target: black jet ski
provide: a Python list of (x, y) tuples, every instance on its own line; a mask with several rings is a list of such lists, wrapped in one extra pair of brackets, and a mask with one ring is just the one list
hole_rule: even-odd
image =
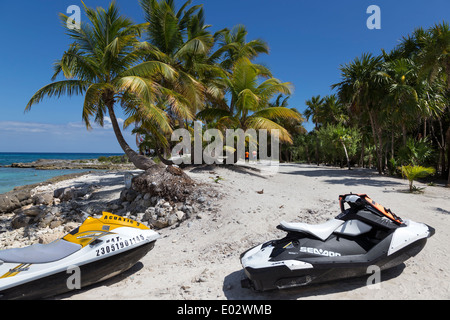
[[(334, 219), (319, 225), (311, 225), (303, 223), (293, 223), (281, 222), (278, 228), (287, 232), (287, 236), (279, 240), (273, 240), (257, 246), (241, 254), (241, 262), (247, 278), (242, 281), (242, 286), (260, 291), (296, 287), (342, 279), (367, 275), (369, 266), (377, 266), (380, 271), (395, 267), (411, 257), (417, 255), (424, 247), (428, 238), (436, 232), (433, 228), (425, 224), (407, 220), (403, 220), (391, 211), (378, 204), (364, 194), (346, 194), (339, 197), (342, 212)], [(349, 204), (349, 208), (345, 209), (345, 204)]]
[(0, 251), (0, 300), (21, 299), (42, 299), (84, 287), (107, 279), (129, 269), (150, 251), (154, 246), (159, 234), (140, 223), (123, 217), (104, 212), (100, 219), (88, 217), (83, 224), (61, 239), (46, 245), (38, 244), (23, 248), (11, 249)]

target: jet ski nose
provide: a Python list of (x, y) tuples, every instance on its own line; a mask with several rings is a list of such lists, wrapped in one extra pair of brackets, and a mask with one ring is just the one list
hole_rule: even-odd
[(428, 227), (429, 233), (428, 238), (432, 237), (435, 233), (435, 228), (432, 227), (428, 225), (425, 225)]

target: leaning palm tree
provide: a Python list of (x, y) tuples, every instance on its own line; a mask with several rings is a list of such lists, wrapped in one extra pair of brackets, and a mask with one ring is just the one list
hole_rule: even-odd
[[(94, 9), (86, 7), (83, 2), (85, 13), (90, 23), (82, 23), (79, 29), (70, 29), (67, 25), (67, 15), (60, 14), (64, 26), (73, 42), (60, 60), (55, 63), (55, 73), (50, 84), (46, 85), (35, 93), (28, 103), (25, 110), (29, 111), (32, 106), (42, 101), (45, 97), (83, 95), (85, 96), (82, 112), (82, 119), (88, 129), (91, 127), (91, 118), (102, 127), (106, 114), (110, 117), (115, 134), (120, 146), (137, 168), (146, 170), (155, 164), (152, 160), (138, 154), (128, 145), (123, 136), (116, 117), (115, 110), (118, 104), (130, 115), (140, 114), (166, 132), (171, 130), (166, 114), (154, 104), (156, 97), (171, 93), (159, 84), (165, 79), (173, 79), (177, 73), (168, 65), (158, 61), (150, 61), (142, 63), (142, 54), (141, 45), (138, 39), (146, 24), (134, 25), (132, 21), (120, 15), (116, 4), (112, 1), (107, 10), (100, 8)], [(54, 81), (62, 73), (65, 79), (58, 81)], [(172, 94), (174, 104), (177, 99)]]

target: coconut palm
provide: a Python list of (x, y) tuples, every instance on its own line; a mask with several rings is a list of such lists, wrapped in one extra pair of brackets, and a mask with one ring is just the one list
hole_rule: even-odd
[(147, 59), (160, 61), (169, 65), (177, 72), (178, 76), (170, 81), (165, 81), (165, 87), (169, 88), (178, 95), (179, 104), (167, 103), (172, 107), (168, 110), (173, 120), (192, 121), (196, 113), (204, 107), (206, 96), (217, 97), (222, 93), (217, 87), (213, 80), (221, 69), (209, 62), (209, 56), (214, 44), (214, 38), (208, 30), (210, 26), (206, 25), (202, 5), (189, 6), (193, 0), (186, 1), (178, 11), (173, 0), (139, 0), (148, 24), (146, 28), (147, 43), (143, 47), (147, 52)]
[(231, 30), (227, 29), (221, 30), (214, 35), (214, 37), (219, 46), (219, 49), (211, 55), (210, 59), (213, 60), (220, 58), (223, 58), (220, 64), (223, 69), (230, 70), (239, 58), (247, 58), (252, 60), (262, 53), (269, 54), (269, 46), (263, 39), (257, 39), (247, 42), (248, 31), (244, 25), (236, 25)]
[[(298, 117), (294, 118), (295, 117), (287, 118), (282, 118), (274, 119), (275, 122), (280, 125), (284, 128), (290, 133), (292, 137), (296, 137), (299, 135), (305, 135), (307, 131), (303, 126), (303, 124), (306, 120), (304, 119), (302, 114), (295, 108), (290, 108), (291, 111), (298, 113)], [(285, 143), (281, 143), (280, 150), (281, 148), (280, 157), (280, 161), (284, 159), (286, 161), (292, 161), (293, 151), (297, 148), (293, 144)], [(291, 96), (284, 97), (281, 93), (275, 100), (274, 102), (270, 102), (269, 105), (270, 108), (277, 107), (289, 108), (288, 101)]]
[(213, 107), (207, 108), (197, 114), (197, 118), (205, 120), (217, 120), (217, 127), (224, 129), (228, 128), (235, 129), (265, 129), (269, 131), (278, 129), (280, 141), (285, 142), (292, 143), (292, 138), (289, 132), (274, 120), (279, 119), (294, 119), (301, 120), (301, 116), (298, 112), (282, 106), (271, 107), (269, 103), (274, 96), (280, 94), (291, 95), (291, 83), (284, 83), (277, 79), (272, 77), (267, 68), (252, 63), (249, 58), (244, 57), (239, 59), (234, 65), (224, 80), (227, 85), (227, 89), (230, 96), (228, 104), (225, 102), (218, 107)]
[[(176, 75), (175, 70), (168, 65), (158, 61), (152, 61), (141, 63), (142, 53), (138, 39), (146, 24), (136, 25), (130, 20), (120, 15), (117, 5), (112, 1), (107, 10), (101, 8), (93, 9), (87, 7), (83, 4), (89, 23), (82, 23), (79, 29), (68, 29), (66, 22), (68, 17), (61, 13), (61, 18), (69, 36), (74, 41), (63, 55), (61, 59), (55, 63), (54, 81), (61, 73), (65, 79), (48, 84), (36, 92), (30, 100), (26, 107), (26, 111), (30, 110), (33, 105), (42, 101), (45, 97), (83, 95), (85, 96), (82, 112), (82, 119), (87, 128), (91, 128), (91, 119), (102, 126), (106, 115), (109, 115), (118, 142), (131, 161), (140, 169), (147, 169), (155, 164), (152, 160), (138, 154), (128, 145), (123, 136), (116, 117), (115, 110), (118, 104), (130, 115), (138, 113), (145, 116), (148, 120), (158, 126), (163, 133), (171, 130), (167, 115), (153, 103), (156, 98), (171, 92), (159, 84), (165, 80), (173, 80)], [(178, 102), (175, 96), (173, 104)]]
[(305, 103), (307, 107), (304, 112), (304, 114), (308, 122), (311, 119), (315, 126), (316, 131), (317, 130), (322, 122), (323, 122), (325, 114), (324, 109), (324, 100), (320, 95), (312, 97), (309, 101), (308, 99)]
[[(325, 113), (324, 112), (324, 99), (319, 95), (313, 97), (304, 103), (308, 106), (304, 112), (307, 122), (311, 118), (315, 126), (315, 131), (319, 130), (319, 125), (323, 122)], [(315, 152), (316, 162), (319, 167), (320, 162), (319, 159), (319, 142), (317, 134), (315, 136), (316, 143), (315, 144)]]

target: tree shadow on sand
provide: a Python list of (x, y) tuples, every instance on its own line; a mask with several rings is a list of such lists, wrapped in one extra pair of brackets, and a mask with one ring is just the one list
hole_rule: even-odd
[(298, 175), (309, 177), (325, 177), (330, 179), (323, 180), (323, 182), (336, 185), (355, 186), (391, 187), (398, 186), (404, 186), (404, 183), (390, 179), (385, 179), (389, 177), (379, 175), (376, 171), (368, 169), (362, 169), (362, 168), (350, 170), (332, 167), (315, 167), (311, 166), (302, 168), (300, 165), (299, 170), (286, 172), (280, 172), (281, 174)]
[[(371, 274), (364, 277), (354, 278), (342, 280), (338, 280), (331, 282), (289, 289), (268, 291), (266, 292), (258, 292), (252, 289), (242, 288), (239, 282), (245, 277), (243, 269), (232, 273), (225, 277), (223, 288), (224, 295), (230, 300), (292, 300), (311, 297), (326, 298), (327, 295), (347, 292), (367, 286), (368, 278)], [(387, 270), (381, 272), (381, 286), (383, 281), (386, 281), (398, 277), (403, 271), (406, 266), (403, 262), (402, 264)]]
[(257, 168), (251, 166), (243, 165), (218, 164), (208, 165), (204, 164), (202, 165), (192, 165), (188, 166), (184, 169), (194, 173), (209, 172), (213, 174), (214, 170), (218, 168), (222, 168), (238, 173), (242, 174), (246, 174), (260, 178), (267, 179), (267, 177), (261, 174), (261, 170)]

